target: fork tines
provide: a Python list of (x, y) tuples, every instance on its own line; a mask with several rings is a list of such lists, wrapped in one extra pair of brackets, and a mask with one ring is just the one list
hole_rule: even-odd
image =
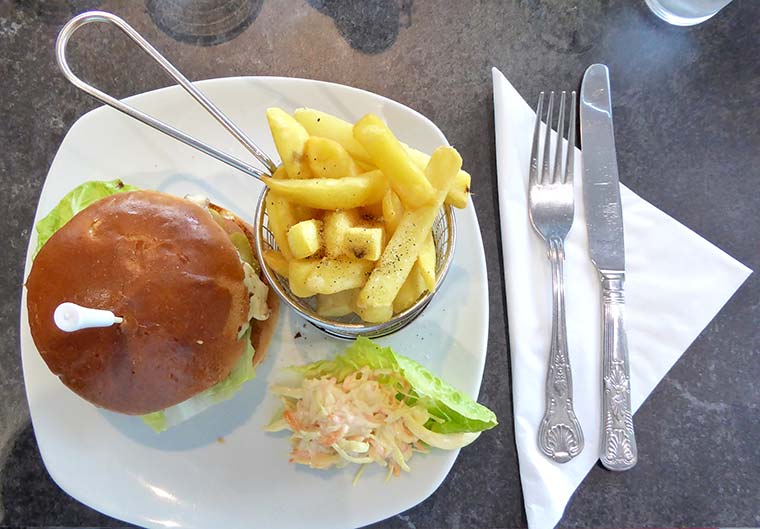
[(545, 122), (546, 122), (540, 177), (539, 176), (539, 152), (541, 117), (545, 93), (540, 93), (537, 107), (531, 155), (530, 176), (530, 183), (551, 184), (571, 182), (573, 178), (574, 152), (576, 121), (576, 91), (571, 91), (570, 116), (568, 127), (568, 147), (565, 161), (564, 172), (562, 166), (562, 139), (564, 135), (564, 123), (566, 96), (566, 91), (561, 91), (557, 129), (558, 135), (554, 160), (553, 171), (550, 167), (551, 158), (550, 153), (550, 138), (555, 92), (551, 91), (549, 95), (549, 99)]

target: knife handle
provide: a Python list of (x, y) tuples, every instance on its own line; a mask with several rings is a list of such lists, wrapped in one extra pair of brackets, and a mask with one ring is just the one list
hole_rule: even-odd
[(601, 459), (602, 464), (609, 470), (620, 471), (631, 469), (637, 463), (637, 450), (632, 417), (630, 389), (630, 378), (627, 339), (624, 323), (624, 281), (625, 277), (623, 273), (608, 273), (602, 275), (602, 342), (603, 368)]

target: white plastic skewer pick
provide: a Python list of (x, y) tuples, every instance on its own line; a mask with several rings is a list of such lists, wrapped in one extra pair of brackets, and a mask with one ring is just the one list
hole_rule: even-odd
[(54, 320), (57, 327), (64, 332), (72, 332), (86, 328), (107, 327), (122, 323), (123, 318), (116, 316), (110, 311), (84, 307), (70, 302), (64, 302), (58, 306), (54, 312)]

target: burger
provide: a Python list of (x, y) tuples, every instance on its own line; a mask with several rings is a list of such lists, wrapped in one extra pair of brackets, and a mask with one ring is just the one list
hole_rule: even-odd
[[(181, 198), (156, 191), (140, 190), (117, 181), (85, 183), (72, 191), (37, 225), (38, 245), (26, 286), (30, 332), (38, 351), (50, 370), (71, 390), (94, 405), (118, 413), (139, 416), (156, 431), (163, 431), (234, 395), (254, 374), (254, 367), (263, 360), (276, 322), (278, 302), (263, 277), (253, 250), (253, 229), (236, 215), (200, 197)], [(54, 323), (54, 310), (63, 302), (110, 311), (123, 319), (118, 325), (62, 332)]]

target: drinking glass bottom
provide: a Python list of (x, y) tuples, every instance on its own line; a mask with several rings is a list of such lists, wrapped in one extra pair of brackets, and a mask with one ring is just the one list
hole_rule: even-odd
[[(713, 10), (708, 8), (707, 10), (694, 6), (694, 4), (714, 4), (714, 1), (702, 2), (690, 0), (651, 0), (644, 0), (652, 12), (660, 18), (673, 25), (684, 26), (690, 26), (699, 24), (709, 19), (717, 13), (723, 6), (730, 2), (720, 2), (723, 4)], [(682, 8), (680, 13), (674, 12), (673, 7)], [(706, 10), (708, 14), (704, 14)]]

